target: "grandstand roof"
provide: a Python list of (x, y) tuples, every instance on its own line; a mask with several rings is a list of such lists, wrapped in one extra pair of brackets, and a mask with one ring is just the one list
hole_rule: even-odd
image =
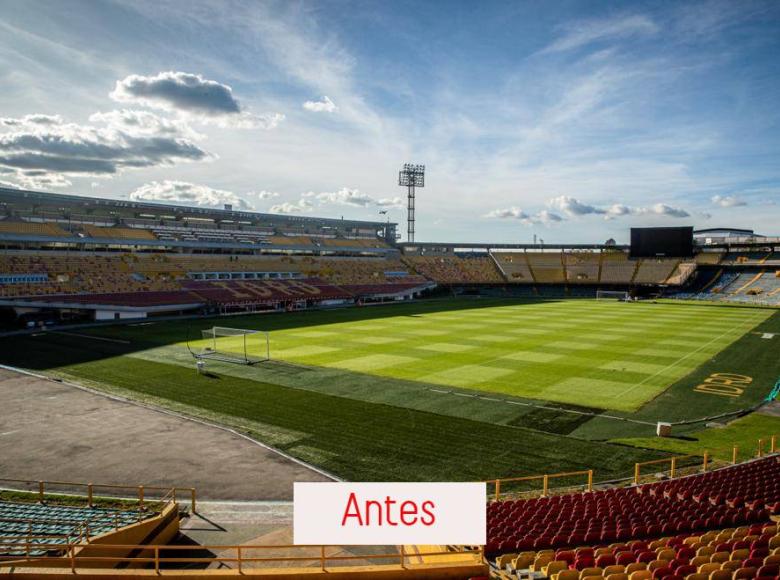
[(253, 221), (287, 226), (305, 224), (322, 226), (357, 227), (383, 229), (389, 226), (394, 229), (398, 224), (390, 222), (354, 220), (273, 214), (249, 211), (195, 207), (142, 201), (127, 201), (68, 194), (51, 193), (0, 187), (0, 207), (10, 204), (45, 205), (55, 206), (64, 211), (70, 208), (61, 206), (72, 206), (83, 211), (104, 209), (108, 212), (116, 212), (122, 214), (136, 214), (145, 212), (157, 217), (171, 214), (177, 218), (210, 219), (217, 221)]

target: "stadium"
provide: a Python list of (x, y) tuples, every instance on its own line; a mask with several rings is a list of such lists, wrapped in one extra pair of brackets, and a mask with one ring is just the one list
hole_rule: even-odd
[[(780, 240), (742, 229), (636, 228), (630, 244), (522, 244), (413, 242), (414, 205), (410, 202), (410, 241), (400, 242), (396, 223), (281, 215), (0, 188), (0, 390), (3, 400), (0, 512), (0, 574), (13, 577), (225, 576), (364, 578), (495, 578), (728, 580), (778, 578), (780, 561), (780, 408), (775, 400), (780, 389)], [(290, 505), (295, 481), (483, 482), (488, 496), (485, 546), (294, 546), (290, 538)]]

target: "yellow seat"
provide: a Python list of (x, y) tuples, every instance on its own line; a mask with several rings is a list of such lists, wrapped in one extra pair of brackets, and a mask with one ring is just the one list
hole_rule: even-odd
[(527, 554), (529, 553), (522, 553), (515, 558), (511, 562), (513, 569), (518, 570), (524, 570), (528, 569), (533, 564), (535, 557), (535, 553)]
[(683, 542), (684, 545), (689, 546), (696, 543), (700, 541), (701, 536), (690, 536), (686, 538), (685, 538)]
[(710, 580), (732, 580), (732, 572), (725, 570), (719, 570), (711, 573), (709, 579)]
[(554, 559), (554, 554), (538, 554), (530, 567), (531, 571), (541, 571), (541, 569)]
[(694, 566), (698, 569), (699, 566), (709, 563), (709, 556), (696, 556), (690, 560), (690, 565)]
[(614, 573), (616, 574), (605, 575), (605, 580), (628, 580), (629, 576), (627, 574), (623, 573)]
[(625, 570), (625, 574), (626, 573), (630, 575), (634, 572), (638, 571), (642, 571), (647, 569), (647, 563), (643, 562), (635, 562), (627, 565)]
[(730, 560), (721, 564), (721, 570), (729, 570), (733, 572), (741, 568), (742, 564), (741, 560)]
[(639, 571), (632, 572), (629, 576), (629, 580), (651, 580), (652, 576), (652, 572), (648, 570), (637, 570)]
[(579, 576), (580, 580), (590, 577), (603, 577), (603, 569), (600, 567), (588, 567), (581, 570)]
[(709, 576), (706, 574), (696, 573), (686, 575), (685, 580), (709, 580)]
[(708, 563), (701, 565), (698, 569), (698, 573), (708, 575), (716, 571), (720, 570), (720, 563)]
[(766, 556), (764, 560), (764, 565), (780, 565), (780, 554), (771, 554), (767, 556)]
[(776, 535), (769, 539), (769, 546), (767, 546), (771, 549), (779, 548), (780, 546), (780, 535)]
[(746, 559), (749, 557), (750, 549), (736, 549), (731, 552), (729, 559), (733, 561), (741, 561)]
[(649, 545), (649, 549), (654, 551), (667, 546), (668, 540), (668, 538), (661, 538), (663, 539), (656, 540), (650, 543)]
[(733, 580), (750, 579), (754, 578), (757, 572), (757, 568), (753, 567), (747, 568), (741, 568), (733, 572)]
[(676, 555), (676, 551), (674, 549), (667, 548), (658, 550), (657, 555), (657, 560), (664, 560), (669, 562), (675, 559)]
[(542, 573), (548, 578), (553, 575), (563, 570), (568, 569), (568, 563), (564, 561), (554, 561), (556, 560), (550, 562), (545, 566), (542, 567)]
[(608, 555), (612, 554), (612, 549), (611, 549), (607, 547), (602, 547), (604, 548), (597, 548), (594, 553), (594, 555), (596, 558), (602, 555)]
[(625, 566), (619, 565), (611, 565), (604, 568), (603, 575), (605, 578), (611, 575), (624, 574), (626, 571)]
[(575, 570), (570, 570), (566, 569), (568, 570), (563, 570), (557, 573), (552, 576), (552, 580), (579, 580), (579, 571)]
[(506, 565), (510, 563), (516, 556), (515, 554), (503, 554), (499, 556), (495, 559), (496, 565), (499, 569), (504, 569)]
[(648, 567), (647, 569), (651, 572), (655, 571), (657, 569), (662, 568), (668, 566), (668, 561), (666, 560), (654, 560), (648, 563)]
[(713, 554), (710, 558), (710, 562), (717, 563), (722, 563), (728, 561), (731, 553), (723, 551), (725, 552), (717, 552)]
[(699, 548), (696, 553), (697, 556), (706, 556), (708, 557), (715, 553), (715, 551), (714, 547), (706, 546), (702, 546), (704, 547)]

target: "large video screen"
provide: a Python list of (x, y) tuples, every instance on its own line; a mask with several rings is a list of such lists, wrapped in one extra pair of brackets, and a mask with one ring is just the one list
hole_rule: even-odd
[(648, 228), (631, 228), (630, 257), (635, 258), (670, 257), (680, 258), (693, 257), (693, 227), (650, 227)]

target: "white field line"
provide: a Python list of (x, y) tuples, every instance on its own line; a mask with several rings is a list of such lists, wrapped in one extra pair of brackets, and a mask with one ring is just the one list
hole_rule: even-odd
[(651, 375), (642, 381), (616, 395), (615, 398), (621, 397), (641, 386), (650, 380), (670, 369), (676, 366), (689, 357), (704, 349), (725, 336), (743, 326), (747, 326), (748, 324), (755, 325), (756, 321), (760, 316), (754, 316), (749, 320), (737, 325), (717, 336), (708, 342), (704, 344)]
[(46, 331), (52, 334), (57, 334), (67, 336), (72, 336), (107, 342), (117, 343), (122, 344), (131, 344), (131, 341), (123, 339), (117, 339), (86, 334), (74, 332), (64, 331)]

